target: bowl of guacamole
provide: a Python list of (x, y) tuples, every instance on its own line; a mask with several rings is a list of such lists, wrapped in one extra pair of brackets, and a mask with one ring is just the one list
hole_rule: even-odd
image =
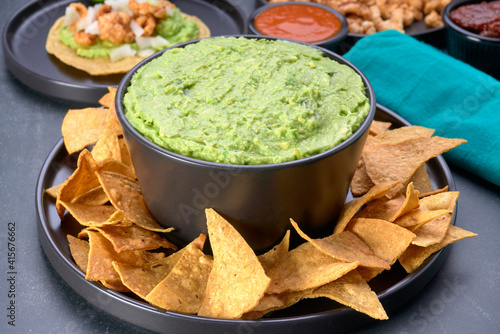
[(205, 208), (213, 208), (232, 223), (256, 251), (269, 250), (291, 227), (289, 219), (294, 219), (309, 235), (318, 236), (331, 231), (349, 190), (349, 185), (363, 148), (376, 107), (374, 92), (367, 79), (355, 66), (331, 51), (307, 44), (284, 39), (244, 35), (212, 37), (184, 43), (157, 53), (141, 62), (124, 77), (119, 86), (116, 97), (116, 109), (147, 206), (161, 224), (175, 228), (174, 234), (183, 242), (188, 242), (206, 231)]

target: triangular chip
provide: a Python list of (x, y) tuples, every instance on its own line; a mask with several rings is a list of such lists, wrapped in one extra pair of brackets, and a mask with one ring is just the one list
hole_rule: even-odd
[(61, 129), (64, 142), (67, 152), (70, 154), (77, 152), (92, 144), (96, 143), (99, 138), (105, 130), (108, 124), (107, 120), (109, 111), (108, 109), (98, 108), (87, 108), (83, 109), (69, 109), (63, 120)]
[(80, 239), (68, 234), (67, 239), (69, 243), (70, 252), (75, 262), (79, 269), (86, 273), (87, 269), (89, 254), (90, 249), (89, 242), (85, 240)]
[(124, 211), (117, 210), (113, 207), (109, 205), (91, 206), (83, 204), (62, 202), (60, 202), (75, 219), (80, 224), (84, 226), (94, 226), (115, 225), (119, 225), (123, 226), (130, 225), (125, 219)]
[(343, 231), (351, 219), (357, 212), (362, 206), (371, 201), (384, 196), (399, 183), (397, 182), (391, 182), (387, 183), (382, 183), (378, 184), (369, 190), (366, 194), (361, 197), (352, 200), (346, 204), (344, 206), (340, 214), (334, 229), (334, 233), (339, 233)]
[(81, 200), (77, 201), (77, 198), (86, 194), (101, 186), (95, 172), (97, 166), (89, 151), (85, 149), (79, 155), (77, 163), (77, 167), (71, 176), (69, 176), (61, 186), (57, 195), (56, 208), (60, 218), (62, 219), (64, 214), (65, 209), (61, 202), (71, 203), (76, 201), (82, 204)]
[(307, 298), (327, 297), (360, 312), (364, 313), (373, 318), (380, 320), (386, 320), (388, 317), (384, 309), (377, 296), (356, 269), (354, 270), (334, 281), (313, 291)]
[(108, 93), (107, 93), (100, 98), (98, 102), (103, 106), (107, 108), (109, 108), (113, 105), (114, 105), (117, 88), (115, 87), (108, 87)]
[(318, 287), (328, 283), (342, 276), (348, 272), (358, 267), (359, 262), (344, 262), (337, 260), (321, 251), (309, 242), (305, 242), (286, 254), (286, 255), (275, 267), (270, 270), (268, 274), (271, 279), (271, 283), (266, 293), (271, 294), (277, 294), (292, 291), (299, 291)]
[(369, 247), (360, 239), (354, 234), (348, 231), (344, 231), (321, 239), (313, 239), (306, 235), (293, 220), (290, 220), (293, 226), (300, 236), (315, 246), (319, 250), (326, 254), (331, 256), (336, 259), (345, 262), (354, 262), (358, 261), (360, 266), (376, 268), (390, 269), (390, 266), (383, 260), (375, 255)]
[[(392, 266), (402, 253), (407, 249), (411, 242), (415, 238), (415, 234), (408, 230), (393, 223), (378, 219), (358, 218), (360, 219), (353, 219), (349, 224), (346, 229), (354, 233), (369, 246), (375, 255), (385, 260), (388, 264)], [(360, 267), (359, 271), (365, 280), (370, 280), (383, 271), (382, 270)]]
[(423, 137), (410, 139), (396, 143), (377, 140), (376, 137), (368, 142), (363, 153), (363, 157), (365, 164), (367, 173), (372, 181), (376, 184), (398, 181), (401, 185), (391, 190), (388, 195), (390, 197), (405, 186), (415, 171), (427, 161), (441, 154), (466, 142), (466, 140), (460, 139), (450, 139), (436, 136), (431, 138)]
[(448, 245), (461, 239), (473, 237), (478, 235), (460, 228), (453, 225), (450, 225), (445, 236), (441, 242), (428, 247), (421, 247), (413, 245), (409, 246), (407, 250), (400, 256), (399, 260), (400, 264), (404, 267), (407, 272), (410, 273), (417, 269), (425, 260), (434, 253)]
[(200, 308), (199, 315), (209, 317), (229, 319), (236, 319), (256, 306), (270, 283), (270, 279), (266, 275), (263, 268), (254, 252), (232, 225), (212, 209), (206, 209), (208, 232), (214, 258), (213, 268), (208, 281), (205, 300)]
[(187, 314), (197, 314), (204, 300), (208, 278), (211, 272), (213, 263), (212, 259), (204, 253), (195, 243), (191, 243), (183, 249), (182, 255), (168, 274), (146, 297), (147, 301), (156, 306), (167, 310), (179, 312)]
[(419, 191), (419, 196), (420, 198), (422, 193), (429, 193), (434, 191), (434, 189), (430, 180), (429, 174), (428, 174), (426, 165), (424, 164), (418, 168), (412, 176), (409, 181), (410, 182), (414, 184), (414, 188)]
[(117, 133), (116, 133), (114, 124), (108, 124), (105, 130), (99, 138), (93, 148), (91, 152), (93, 157), (96, 162), (101, 161), (108, 159), (116, 160), (121, 162), (121, 153), (120, 146)]
[(140, 266), (132, 265), (125, 263), (114, 261), (113, 260), (112, 265), (119, 275), (121, 280), (124, 285), (138, 296), (145, 300), (147, 295), (165, 278), (172, 269), (182, 255), (183, 249), (166, 257), (153, 262), (147, 263)]
[(169, 229), (161, 227), (149, 211), (144, 201), (140, 187), (137, 181), (126, 176), (117, 173), (105, 171), (98, 171), (96, 173), (101, 184), (104, 190), (108, 196), (112, 204), (115, 208), (124, 212), (127, 220), (143, 228), (158, 232), (168, 232)]
[(393, 222), (398, 225), (406, 228), (413, 232), (414, 232), (427, 223), (446, 214), (452, 213), (448, 210), (429, 210), (425, 207), (421, 207), (414, 210), (400, 217)]
[(258, 256), (260, 262), (266, 273), (276, 265), (281, 259), (289, 250), (290, 236), (290, 232), (288, 229), (285, 235), (280, 243), (267, 252), (263, 254)]
[(167, 240), (156, 233), (133, 224), (129, 226), (109, 226), (91, 227), (92, 230), (98, 231), (108, 239), (113, 244), (115, 251), (119, 253), (123, 251), (140, 250), (151, 250), (161, 248), (169, 248), (177, 251), (177, 247)]
[(392, 124), (393, 123), (374, 120), (371, 124), (369, 130), (369, 134), (373, 136), (379, 135), (389, 129), (392, 125)]
[(104, 285), (115, 290), (125, 292), (130, 291), (122, 283), (119, 275), (113, 267), (112, 262), (116, 261), (138, 266), (164, 258), (164, 253), (150, 253), (146, 251), (126, 251), (119, 253), (115, 251), (113, 246), (103, 235), (98, 232), (87, 230), (86, 233), (88, 235), (90, 247), (88, 264), (86, 276), (87, 280), (99, 281)]

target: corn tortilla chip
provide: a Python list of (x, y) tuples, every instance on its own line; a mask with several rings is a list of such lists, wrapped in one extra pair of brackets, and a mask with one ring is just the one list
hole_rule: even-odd
[(61, 186), (57, 195), (56, 208), (60, 218), (62, 219), (64, 214), (65, 209), (61, 202), (71, 203), (76, 201), (81, 203), (81, 200), (77, 201), (78, 197), (83, 195), (96, 188), (100, 187), (99, 181), (95, 173), (97, 166), (89, 151), (85, 149), (79, 155), (77, 163), (77, 167), (71, 176), (69, 176)]
[(414, 232), (427, 223), (446, 214), (452, 213), (448, 210), (429, 210), (425, 207), (421, 207), (408, 213), (400, 217), (393, 222), (398, 225), (406, 228), (413, 232)]
[(399, 186), (392, 189), (388, 194), (390, 197), (405, 186), (416, 170), (428, 160), (441, 154), (466, 142), (464, 139), (450, 139), (436, 136), (431, 138), (424, 137), (418, 138), (414, 138), (399, 142), (384, 142), (376, 139), (372, 139), (363, 152), (363, 157), (366, 167), (366, 171), (372, 181), (376, 184), (391, 182), (400, 182)]
[(63, 138), (66, 149), (69, 155), (70, 154), (77, 152), (92, 144), (96, 143), (108, 125), (107, 121), (109, 110), (101, 108), (87, 108), (83, 109), (69, 109), (63, 120), (61, 128)]
[(123, 211), (117, 210), (113, 207), (109, 205), (92, 206), (83, 204), (62, 202), (60, 202), (75, 219), (81, 225), (90, 227), (94, 226), (98, 227), (108, 225), (119, 225), (123, 226), (130, 225), (125, 219), (125, 215)]
[(353, 176), (353, 178), (350, 185), (352, 194), (356, 197), (364, 195), (367, 192), (375, 185), (368, 175), (366, 171), (366, 166), (362, 155), (359, 161), (358, 160), (358, 165)]
[[(392, 266), (402, 253), (408, 248), (415, 236), (415, 234), (404, 228), (384, 220), (378, 219), (358, 218), (351, 221), (346, 229), (354, 233), (369, 246), (375, 255), (383, 259), (391, 266)], [(369, 281), (384, 270), (361, 267), (358, 270), (365, 280)]]
[(86, 273), (87, 269), (89, 255), (90, 247), (89, 242), (85, 240), (80, 239), (68, 234), (67, 239), (69, 243), (70, 252), (75, 262), (79, 269)]
[(102, 226), (98, 227), (94, 226), (89, 228), (99, 232), (103, 235), (113, 244), (115, 251), (119, 253), (123, 251), (140, 250), (151, 250), (161, 248), (167, 248), (177, 250), (177, 247), (167, 240), (154, 232), (132, 224), (129, 226)]
[(127, 288), (138, 296), (145, 300), (147, 295), (168, 275), (181, 256), (183, 251), (181, 250), (164, 258), (138, 266), (116, 261), (112, 262), (113, 267), (117, 272), (119, 274), (121, 281)]
[(363, 205), (373, 200), (384, 196), (393, 188), (399, 183), (397, 182), (389, 182), (387, 183), (383, 183), (376, 185), (372, 188), (364, 195), (349, 202), (344, 206), (340, 214), (334, 229), (334, 233), (339, 233), (343, 231), (351, 219)]
[(369, 134), (373, 136), (379, 135), (389, 129), (392, 125), (392, 124), (393, 123), (374, 120), (371, 124), (369, 130)]
[(434, 189), (430, 180), (425, 164), (418, 168), (410, 179), (409, 183), (410, 182), (414, 184), (414, 188), (419, 191), (419, 196), (420, 198), (422, 193), (429, 193), (434, 191)]
[(258, 256), (259, 261), (264, 269), (266, 273), (275, 266), (288, 251), (289, 250), (290, 236), (290, 232), (288, 229), (285, 235), (280, 243), (267, 252), (263, 254)]
[(389, 319), (384, 309), (377, 296), (356, 269), (345, 275), (330, 283), (316, 289), (306, 297), (309, 298), (327, 297), (351, 308), (359, 312), (362, 312), (375, 319), (384, 320)]
[(448, 245), (457, 241), (466, 238), (470, 238), (478, 235), (460, 228), (453, 225), (450, 225), (445, 236), (441, 242), (437, 244), (432, 245), (428, 247), (421, 247), (413, 245), (409, 246), (407, 250), (399, 257), (399, 262), (408, 273), (415, 271), (429, 256)]
[(271, 279), (271, 283), (266, 292), (268, 294), (277, 294), (290, 291), (299, 291), (318, 287), (328, 283), (340, 277), (350, 271), (358, 267), (359, 262), (344, 262), (337, 260), (321, 251), (309, 242), (305, 242), (286, 254), (286, 255), (275, 267), (270, 270), (268, 274)]
[(236, 319), (256, 306), (269, 285), (270, 281), (256, 255), (240, 234), (222, 217), (212, 209), (206, 209), (208, 231), (214, 258), (213, 268), (208, 280), (205, 300), (201, 306), (199, 313), (200, 316), (230, 319)]
[(108, 196), (112, 204), (115, 208), (124, 212), (127, 220), (141, 227), (152, 231), (161, 232), (168, 232), (169, 230), (160, 226), (156, 221), (147, 208), (141, 193), (140, 187), (137, 181), (126, 176), (117, 173), (106, 171), (98, 171), (96, 174), (104, 190)]
[(146, 251), (126, 251), (119, 253), (115, 251), (113, 246), (103, 235), (98, 232), (88, 230), (84, 233), (88, 235), (90, 247), (87, 271), (86, 276), (87, 280), (99, 281), (105, 285), (118, 291), (126, 292), (130, 291), (122, 283), (119, 275), (113, 267), (112, 262), (116, 261), (139, 266), (149, 262), (152, 262), (164, 257), (164, 253), (150, 253)]
[(293, 226), (300, 236), (315, 246), (319, 250), (326, 254), (331, 256), (336, 259), (345, 262), (354, 262), (359, 261), (359, 266), (378, 268), (390, 269), (390, 266), (383, 260), (376, 256), (366, 244), (354, 234), (348, 231), (344, 231), (321, 239), (313, 239), (306, 235), (293, 220), (290, 220)]
[(208, 278), (211, 272), (213, 263), (212, 259), (193, 243), (184, 248), (182, 255), (168, 274), (146, 297), (147, 301), (156, 306), (168, 310), (189, 314), (197, 314), (204, 300)]
[(96, 162), (101, 161), (108, 159), (116, 160), (121, 162), (121, 154), (120, 145), (118, 140), (118, 136), (116, 133), (114, 124), (108, 124), (106, 128), (94, 146), (91, 152), (92, 156)]
[(114, 106), (116, 93), (117, 89), (116, 87), (108, 87), (108, 93), (107, 93), (100, 98), (98, 102), (103, 106), (107, 108), (112, 108), (110, 107)]

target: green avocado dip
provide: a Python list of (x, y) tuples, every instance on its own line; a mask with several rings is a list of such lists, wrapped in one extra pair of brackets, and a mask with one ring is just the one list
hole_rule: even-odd
[(149, 140), (170, 151), (192, 158), (213, 162), (244, 165), (273, 164), (304, 158), (326, 151), (350, 137), (368, 115), (370, 106), (361, 77), (349, 67), (323, 56), (321, 51), (305, 45), (281, 40), (251, 39), (240, 37), (217, 37), (202, 40), (184, 47), (170, 49), (141, 68), (133, 75), (124, 97), (123, 103), (125, 116), (133, 127)]
[[(160, 21), (156, 27), (155, 31), (155, 35), (159, 35), (166, 39), (170, 46), (196, 39), (198, 37), (199, 29), (198, 25), (194, 22), (186, 19), (182, 14), (179, 8), (173, 8), (172, 16), (171, 14), (165, 19)], [(78, 56), (87, 58), (104, 57), (109, 56), (111, 51), (121, 45), (106, 41), (99, 40), (96, 44), (88, 46), (78, 44), (73, 37), (74, 32), (69, 30), (69, 26), (62, 26), (59, 32), (59, 38), (63, 44), (70, 47), (75, 50)], [(134, 49), (139, 51), (139, 46), (134, 42), (129, 45)], [(159, 51), (169, 46), (162, 46), (157, 48), (153, 47), (154, 51)]]

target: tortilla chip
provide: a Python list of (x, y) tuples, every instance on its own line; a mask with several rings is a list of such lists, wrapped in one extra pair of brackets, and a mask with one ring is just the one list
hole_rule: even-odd
[(168, 310), (189, 314), (197, 314), (204, 300), (207, 284), (212, 268), (213, 262), (211, 258), (203, 253), (203, 251), (194, 244), (192, 243), (184, 248), (182, 255), (168, 274), (146, 297), (147, 301), (156, 306)]
[(334, 229), (334, 233), (339, 233), (343, 231), (351, 219), (362, 206), (371, 201), (384, 196), (399, 183), (397, 182), (388, 182), (379, 184), (370, 189), (366, 194), (347, 203), (343, 208), (340, 214)]
[(84, 204), (63, 202), (60, 202), (75, 219), (81, 225), (89, 227), (98, 227), (108, 225), (118, 225), (122, 226), (131, 225), (125, 219), (125, 215), (123, 211), (117, 210), (112, 206), (106, 205), (93, 206)]
[(452, 243), (465, 238), (469, 238), (477, 236), (477, 234), (462, 229), (451, 224), (448, 228), (444, 238), (440, 243), (432, 245), (428, 247), (421, 247), (413, 245), (409, 246), (407, 250), (399, 257), (399, 262), (408, 273), (415, 271), (427, 258), (439, 250)]
[(306, 289), (308, 290), (296, 291), (291, 291), (279, 294), (265, 294), (257, 306), (249, 312), (246, 313), (240, 318), (245, 319), (258, 319), (262, 317), (266, 314), (270, 312), (287, 308), (293, 305), (303, 299), (308, 297), (309, 295), (314, 289)]
[(117, 89), (116, 87), (108, 87), (108, 93), (101, 97), (98, 102), (103, 106), (107, 108), (112, 108), (110, 107), (114, 106), (116, 93)]
[(213, 268), (208, 280), (206, 293), (206, 297), (199, 311), (200, 316), (229, 319), (237, 319), (257, 305), (270, 283), (270, 279), (266, 275), (263, 268), (254, 252), (234, 227), (212, 209), (206, 209), (208, 231), (214, 258)]
[(56, 199), (60, 188), (61, 188), (62, 184), (57, 184), (59, 185), (55, 185), (45, 190), (45, 191), (47, 194), (55, 199)]
[(359, 161), (358, 160), (358, 165), (353, 176), (353, 178), (350, 185), (352, 193), (355, 197), (364, 195), (367, 192), (372, 188), (373, 188), (375, 184), (373, 182), (370, 178), (366, 171), (366, 166), (362, 155)]
[[(45, 47), (47, 52), (55, 56), (62, 62), (68, 65), (96, 76), (124, 73), (129, 71), (145, 57), (137, 56), (131, 56), (113, 62), (107, 57), (86, 58), (78, 56), (75, 50), (65, 45), (59, 38), (59, 31), (64, 22), (64, 17), (60, 17), (55, 22), (50, 29), (47, 38)], [(199, 28), (198, 38), (210, 37), (211, 33), (210, 30), (198, 17), (190, 15), (182, 14), (185, 18), (198, 24)]]
[(392, 125), (392, 124), (393, 123), (374, 120), (371, 124), (369, 130), (369, 134), (373, 136), (379, 135), (389, 129)]
[(108, 196), (112, 204), (115, 208), (124, 212), (127, 220), (141, 227), (152, 231), (161, 232), (168, 232), (169, 229), (161, 227), (156, 221), (147, 208), (141, 193), (140, 187), (137, 181), (126, 176), (117, 173), (105, 171), (97, 171), (96, 174), (105, 192)]
[(406, 199), (404, 195), (398, 193), (396, 196), (390, 199), (385, 196), (372, 201), (359, 211), (353, 218), (371, 218), (382, 219), (387, 221), (391, 221), (397, 214), (405, 203)]
[(434, 189), (430, 180), (425, 164), (417, 168), (417, 169), (411, 178), (409, 182), (414, 184), (414, 188), (420, 192), (419, 196), (420, 198), (422, 193), (429, 193), (434, 191)]
[(104, 132), (108, 124), (107, 120), (108, 116), (109, 110), (101, 108), (87, 108), (83, 109), (69, 109), (65, 116), (62, 123), (61, 130), (65, 146), (68, 154), (72, 154), (81, 150), (88, 146), (97, 142), (99, 138)]
[(129, 166), (123, 163), (113, 159), (106, 159), (106, 160), (98, 162), (97, 163), (97, 170), (100, 171), (105, 171), (114, 172), (123, 175), (132, 179), (136, 179), (136, 177), (135, 170)]
[(406, 228), (413, 232), (417, 230), (427, 223), (435, 219), (447, 214), (452, 213), (448, 210), (430, 210), (424, 207), (421, 207), (408, 213), (400, 217), (393, 222), (398, 225)]
[(342, 276), (348, 272), (358, 267), (359, 262), (344, 262), (337, 260), (321, 251), (309, 242), (306, 242), (288, 252), (276, 266), (270, 270), (268, 274), (271, 279), (271, 283), (266, 292), (268, 294), (277, 294), (290, 291), (299, 291), (318, 287), (328, 283)]
[(459, 196), (459, 192), (445, 192), (419, 199), (422, 206), (430, 210), (448, 210), (448, 213), (427, 223), (415, 231), (416, 237), (412, 242), (412, 244), (423, 247), (426, 247), (441, 242), (443, 239), (451, 222), (457, 201)]
[(366, 244), (354, 234), (348, 231), (344, 231), (321, 239), (313, 239), (308, 236), (298, 227), (297, 223), (292, 220), (290, 220), (293, 226), (300, 236), (315, 246), (319, 250), (326, 254), (331, 256), (336, 259), (345, 262), (354, 262), (359, 261), (359, 266), (378, 268), (390, 269), (390, 266), (383, 260), (376, 256)]
[(177, 250), (177, 247), (167, 240), (154, 232), (135, 225), (125, 226), (111, 226), (93, 226), (91, 229), (99, 232), (103, 235), (113, 244), (115, 251), (119, 253), (123, 251), (140, 250), (150, 250), (157, 249), (162, 247)]
[(435, 130), (419, 126), (406, 126), (398, 128), (392, 130), (383, 132), (376, 136), (376, 139), (388, 143), (396, 143), (405, 141), (409, 139), (425, 137), (430, 138), (434, 134)]
[(119, 253), (115, 251), (113, 246), (103, 235), (98, 232), (87, 230), (86, 233), (88, 235), (90, 247), (87, 271), (86, 276), (87, 280), (99, 281), (106, 286), (122, 292), (129, 292), (128, 288), (122, 284), (120, 277), (114, 268), (111, 262), (116, 261), (138, 266), (164, 258), (164, 253), (150, 253), (146, 251), (126, 251)]
[[(408, 230), (390, 222), (378, 219), (358, 218), (351, 221), (346, 229), (355, 234), (368, 245), (375, 255), (384, 260), (391, 266), (393, 265), (403, 252), (407, 249), (411, 242), (415, 238), (415, 234)], [(369, 281), (384, 270), (361, 267), (358, 270), (365, 280)]]
[(330, 283), (314, 290), (307, 298), (312, 298), (325, 297), (334, 300), (355, 310), (366, 314), (374, 319), (383, 320), (389, 319), (384, 309), (377, 296), (356, 269), (345, 275)]
[[(72, 202), (86, 203), (86, 201), (82, 200), (81, 196), (86, 194), (101, 186), (95, 172), (97, 166), (89, 151), (85, 149), (79, 155), (77, 163), (77, 167), (71, 176), (69, 176), (61, 186), (57, 195), (56, 208), (60, 218), (63, 219), (65, 208), (62, 203), (74, 203)], [(107, 196), (105, 200), (107, 201)]]
[(419, 194), (419, 198), (423, 198), (426, 197), (440, 193), (446, 192), (449, 191), (449, 186), (447, 185), (442, 188), (434, 190), (430, 192), (421, 193)]
[(112, 262), (113, 267), (119, 275), (122, 282), (127, 288), (138, 296), (145, 300), (147, 295), (165, 278), (172, 269), (182, 255), (183, 251), (181, 250), (167, 257), (138, 266), (115, 261)]
[(417, 169), (430, 159), (439, 155), (466, 142), (466, 140), (460, 139), (450, 139), (436, 136), (431, 138), (426, 137), (414, 138), (399, 142), (394, 143), (377, 140), (378, 136), (365, 145), (365, 149), (363, 152), (363, 157), (366, 167), (366, 171), (372, 181), (376, 184), (392, 182), (400, 182), (399, 186), (392, 189), (388, 194), (389, 198), (405, 186)]
[(75, 262), (79, 269), (86, 273), (87, 269), (89, 255), (90, 247), (89, 242), (85, 240), (80, 239), (68, 234), (67, 239), (69, 243), (70, 252)]
[(290, 232), (288, 229), (285, 235), (280, 243), (267, 252), (263, 254), (258, 256), (259, 261), (264, 269), (265, 273), (267, 274), (269, 270), (273, 268), (289, 250), (290, 236)]
[(116, 133), (114, 125), (108, 123), (108, 125), (103, 133), (99, 138), (92, 150), (91, 153), (93, 157), (96, 162), (102, 161), (108, 159), (116, 160), (121, 162), (121, 154), (120, 145), (118, 140), (118, 136)]

